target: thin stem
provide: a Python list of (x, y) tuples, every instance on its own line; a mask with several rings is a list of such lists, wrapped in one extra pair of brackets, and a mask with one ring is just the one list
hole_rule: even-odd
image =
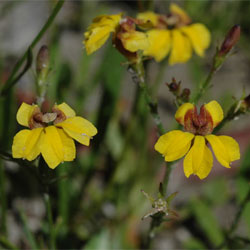
[(56, 249), (56, 240), (54, 226), (53, 220), (52, 213), (51, 201), (49, 193), (44, 193), (44, 198), (46, 206), (47, 214), (49, 225), (49, 231), (50, 249), (52, 250)]
[(49, 191), (49, 186), (51, 178), (51, 171), (48, 167), (46, 163), (42, 157), (39, 160), (38, 166), (38, 170), (41, 180), (42, 187), (45, 204), (46, 206), (47, 216), (49, 227), (49, 246), (51, 250), (55, 250), (56, 248), (56, 232), (54, 226), (53, 220), (52, 209), (51, 201)]
[(158, 111), (158, 105), (156, 101), (153, 101), (151, 95), (149, 94), (148, 87), (145, 81), (145, 74), (144, 69), (143, 62), (139, 61), (135, 66), (134, 64), (134, 68), (136, 75), (133, 79), (134, 82), (139, 85), (141, 91), (144, 95), (145, 100), (149, 108), (151, 114), (158, 129), (158, 133), (161, 135), (165, 133), (165, 131), (160, 118)]
[(168, 60), (166, 59), (160, 64), (160, 68), (157, 75), (152, 87), (153, 96), (155, 96), (156, 95), (161, 83), (162, 83), (162, 82), (164, 75), (168, 62)]
[[(238, 225), (245, 208), (247, 204), (250, 200), (250, 189), (249, 189), (247, 194), (243, 201), (241, 203), (236, 214), (232, 224), (231, 225), (230, 229), (227, 232), (225, 239), (222, 244), (217, 247), (216, 248), (216, 249), (220, 249), (224, 248), (225, 245), (229, 244), (230, 241), (233, 240), (232, 235), (237, 228)], [(237, 236), (234, 238), (238, 238)]]
[(198, 91), (192, 99), (192, 102), (195, 104), (199, 101), (206, 91), (208, 89), (211, 87), (211, 82), (212, 78), (214, 75), (216, 71), (216, 70), (212, 65), (212, 67), (207, 77), (204, 82), (201, 83), (199, 87), (199, 90)]
[(245, 198), (241, 203), (239, 208), (237, 212), (234, 220), (228, 233), (230, 235), (236, 230), (241, 217), (244, 210), (247, 204), (250, 200), (250, 188)]
[(0, 192), (1, 210), (1, 230), (3, 235), (7, 235), (7, 212), (7, 202), (6, 197), (5, 180), (5, 174), (3, 166), (3, 162), (4, 161), (0, 160)]
[(9, 90), (10, 89), (14, 86), (17, 81), (15, 81), (15, 77), (17, 73), (20, 69), (26, 59), (29, 55), (29, 51), (33, 49), (35, 46), (40, 40), (44, 34), (53, 22), (58, 13), (62, 7), (64, 3), (65, 0), (59, 0), (56, 5), (47, 21), (42, 28), (38, 34), (34, 39), (28, 48), (23, 55), (16, 64), (12, 72), (4, 86), (1, 91), (1, 96), (5, 95)]

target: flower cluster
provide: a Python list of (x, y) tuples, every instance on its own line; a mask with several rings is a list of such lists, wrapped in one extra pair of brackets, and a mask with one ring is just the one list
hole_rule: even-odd
[(53, 169), (62, 162), (67, 161), (73, 161), (76, 154), (75, 144), (73, 139), (84, 145), (88, 146), (92, 137), (97, 133), (97, 130), (92, 123), (83, 118), (76, 115), (73, 109), (65, 103), (58, 105), (54, 105), (52, 109), (52, 113), (47, 113), (43, 114), (38, 106), (39, 105), (30, 105), (23, 102), (17, 113), (17, 120), (20, 125), (30, 128), (22, 130), (15, 135), (12, 147), (12, 154), (14, 158), (22, 158), (31, 161), (37, 158), (41, 153), (48, 166)]
[(190, 103), (183, 104), (177, 111), (175, 115), (177, 122), (184, 126), (184, 127), (187, 132), (176, 130), (171, 131), (161, 136), (155, 145), (155, 150), (162, 154), (165, 158), (165, 161), (169, 162), (177, 160), (186, 155), (184, 161), (184, 172), (187, 178), (192, 174), (197, 175), (201, 180), (207, 177), (211, 170), (213, 165), (213, 156), (206, 144), (209, 142), (219, 163), (226, 168), (230, 168), (230, 162), (240, 159), (240, 152), (238, 143), (231, 137), (227, 136), (218, 136), (211, 134), (213, 130), (223, 119), (223, 111), (220, 105), (216, 101), (212, 101), (200, 107), (200, 112), (198, 115), (196, 106)]
[(193, 49), (199, 56), (203, 56), (205, 49), (210, 45), (210, 33), (204, 25), (199, 23), (191, 24), (191, 20), (187, 14), (179, 7), (174, 4), (170, 4), (170, 14), (166, 15), (161, 15), (150, 12), (138, 13), (137, 18), (127, 17), (122, 17), (122, 14), (114, 15), (107, 15), (96, 17), (85, 33), (84, 45), (88, 55), (99, 49), (106, 41), (112, 32), (113, 34), (113, 39), (112, 39), (114, 46), (132, 62), (138, 58), (137, 52), (142, 51), (145, 57), (152, 57), (157, 61), (162, 61), (170, 52), (169, 60), (169, 64), (183, 63), (190, 59)]

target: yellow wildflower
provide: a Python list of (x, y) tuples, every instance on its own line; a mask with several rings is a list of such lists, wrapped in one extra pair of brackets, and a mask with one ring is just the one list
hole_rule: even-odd
[(146, 32), (136, 31), (136, 25), (140, 25), (142, 23), (137, 20), (130, 17), (126, 17), (122, 18), (120, 13), (119, 15), (104, 16), (100, 16), (95, 18), (92, 23), (89, 27), (87, 32), (85, 32), (85, 38), (84, 43), (87, 53), (87, 54), (91, 54), (102, 46), (106, 41), (109, 37), (110, 33), (112, 32), (114, 33), (112, 41), (115, 47), (124, 55), (130, 60), (136, 60), (137, 56), (136, 52), (140, 50), (144, 50), (148, 48), (149, 44)]
[(177, 160), (186, 155), (184, 159), (184, 172), (187, 178), (192, 174), (197, 175), (201, 180), (207, 177), (211, 170), (213, 165), (213, 157), (211, 151), (207, 146), (207, 142), (210, 144), (219, 163), (226, 168), (230, 168), (230, 162), (240, 159), (240, 152), (238, 143), (231, 137), (227, 136), (218, 136), (211, 134), (213, 130), (223, 119), (223, 110), (217, 101), (212, 101), (202, 106), (198, 115), (195, 105), (190, 103), (186, 103), (179, 107), (175, 115), (175, 119), (183, 126), (187, 132), (176, 130), (171, 131), (161, 136), (155, 145), (155, 150), (162, 154), (165, 158), (165, 161), (169, 162)]
[(20, 125), (30, 128), (22, 130), (15, 135), (12, 147), (12, 154), (14, 158), (22, 158), (31, 161), (37, 158), (41, 153), (48, 166), (53, 169), (62, 162), (67, 161), (73, 161), (76, 154), (75, 144), (73, 139), (84, 145), (89, 146), (90, 140), (97, 132), (97, 130), (92, 123), (83, 118), (76, 115), (74, 110), (65, 103), (59, 105), (55, 105), (52, 109), (52, 113), (42, 113), (37, 105), (30, 105), (23, 102), (17, 113), (17, 120)]
[(149, 43), (150, 44), (147, 49), (144, 50), (144, 55), (154, 57), (157, 62), (163, 60), (170, 52), (169, 59), (169, 64), (183, 63), (187, 61), (191, 58), (193, 48), (199, 56), (203, 56), (205, 49), (207, 49), (210, 43), (210, 33), (208, 29), (203, 24), (199, 23), (191, 24), (191, 20), (187, 14), (179, 7), (175, 4), (170, 4), (170, 15), (166, 16), (156, 14), (152, 12), (147, 12), (141, 13), (136, 17), (141, 20), (150, 22), (153, 24), (154, 28), (147, 31)]

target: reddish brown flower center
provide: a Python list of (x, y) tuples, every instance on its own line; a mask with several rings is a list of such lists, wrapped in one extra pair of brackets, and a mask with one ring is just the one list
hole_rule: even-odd
[(198, 135), (203, 135), (210, 134), (213, 130), (213, 122), (212, 117), (208, 111), (206, 110), (204, 105), (200, 108), (200, 112), (198, 115), (197, 110), (197, 109), (195, 106), (194, 108), (187, 111), (184, 118), (184, 126), (185, 130), (191, 133)]
[(33, 112), (29, 120), (29, 125), (30, 129), (38, 128), (41, 127), (45, 127), (49, 125), (47, 124), (53, 123), (54, 125), (63, 121), (66, 120), (66, 115), (60, 110), (53, 107), (52, 110), (54, 112), (50, 113), (42, 113), (39, 107), (36, 107)]

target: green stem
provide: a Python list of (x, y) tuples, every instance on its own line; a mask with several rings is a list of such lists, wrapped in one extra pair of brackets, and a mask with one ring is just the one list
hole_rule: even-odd
[(161, 83), (162, 83), (162, 82), (164, 75), (168, 62), (168, 60), (166, 59), (160, 64), (160, 68), (155, 80), (153, 84), (152, 89), (153, 96), (155, 96), (156, 95)]
[(241, 203), (239, 208), (237, 212), (234, 220), (228, 233), (230, 235), (236, 230), (241, 217), (244, 210), (247, 204), (250, 200), (250, 188), (245, 198)]
[(213, 67), (212, 67), (207, 77), (204, 82), (201, 83), (199, 87), (199, 90), (198, 91), (192, 99), (192, 101), (195, 105), (199, 101), (206, 91), (208, 89), (211, 87), (211, 84), (210, 84), (213, 77), (216, 71), (217, 70)]
[(12, 72), (4, 86), (1, 91), (1, 96), (5, 95), (9, 90), (10, 89), (14, 86), (17, 81), (15, 81), (15, 77), (17, 73), (20, 69), (26, 59), (29, 55), (29, 51), (33, 49), (35, 46), (40, 40), (44, 34), (53, 22), (58, 13), (62, 7), (64, 3), (65, 0), (59, 0), (56, 5), (47, 21), (42, 28), (38, 34), (34, 39), (26, 51), (16, 64)]
[(158, 111), (158, 103), (155, 101), (153, 101), (151, 95), (149, 94), (148, 87), (145, 81), (145, 75), (143, 63), (142, 61), (141, 61), (134, 65), (134, 69), (136, 73), (136, 77), (133, 77), (133, 81), (137, 84), (139, 85), (140, 89), (144, 96), (144, 98), (149, 108), (151, 114), (158, 129), (159, 134), (161, 135), (165, 133), (165, 131), (160, 118)]
[[(250, 189), (249, 189), (247, 194), (243, 201), (241, 203), (236, 214), (232, 224), (230, 228), (227, 232), (225, 239), (222, 244), (215, 248), (218, 249), (224, 249), (225, 244), (226, 245), (230, 245), (230, 241), (233, 240), (232, 235), (237, 228), (239, 222), (246, 206), (247, 204), (250, 200)], [(237, 237), (238, 236), (234, 237), (237, 238)]]
[(55, 250), (56, 248), (56, 240), (54, 226), (53, 220), (52, 213), (51, 201), (49, 193), (44, 193), (44, 198), (46, 206), (47, 214), (49, 225), (49, 232), (50, 248), (51, 250)]
[(5, 174), (3, 166), (3, 162), (4, 161), (0, 160), (0, 192), (1, 210), (1, 233), (6, 236), (7, 234), (7, 212), (7, 202), (6, 197), (5, 180)]

